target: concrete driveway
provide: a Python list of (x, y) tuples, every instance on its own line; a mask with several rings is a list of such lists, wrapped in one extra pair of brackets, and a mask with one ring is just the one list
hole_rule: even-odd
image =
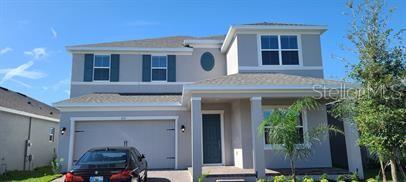
[[(187, 170), (151, 170), (149, 171), (148, 172), (148, 182), (190, 182), (191, 180), (189, 173)], [(53, 181), (56, 182), (63, 182), (64, 180), (64, 178), (62, 177)]]

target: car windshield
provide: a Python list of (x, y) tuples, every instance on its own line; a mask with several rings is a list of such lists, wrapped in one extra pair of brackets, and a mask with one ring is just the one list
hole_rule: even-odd
[(89, 151), (85, 153), (83, 157), (81, 157), (77, 164), (80, 165), (91, 165), (110, 164), (122, 164), (127, 162), (128, 156), (128, 152), (126, 151), (113, 151), (107, 150), (105, 151)]

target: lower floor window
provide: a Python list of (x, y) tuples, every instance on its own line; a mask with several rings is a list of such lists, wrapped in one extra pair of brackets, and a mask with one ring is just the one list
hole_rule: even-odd
[[(298, 126), (297, 124), (296, 129), (299, 134), (299, 138), (297, 142), (297, 144), (304, 144), (304, 133), (303, 120), (303, 116), (301, 112), (299, 115), (298, 122)], [(267, 145), (279, 145), (278, 143), (274, 143), (269, 140), (269, 134), (270, 126), (266, 126), (268, 127), (265, 127), (264, 136), (266, 146)], [(263, 111), (263, 113), (264, 119), (269, 117), (271, 115), (272, 111), (272, 109), (267, 109)]]

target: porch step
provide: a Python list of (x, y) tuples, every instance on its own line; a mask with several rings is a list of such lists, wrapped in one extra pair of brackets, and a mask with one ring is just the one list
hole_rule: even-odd
[(216, 182), (244, 182), (247, 180), (241, 179), (220, 179), (216, 180)]

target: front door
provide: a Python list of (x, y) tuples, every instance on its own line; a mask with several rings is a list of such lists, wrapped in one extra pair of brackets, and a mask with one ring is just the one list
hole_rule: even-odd
[(222, 162), (222, 155), (221, 124), (221, 115), (219, 114), (203, 114), (202, 118), (203, 124), (203, 164), (221, 164)]

